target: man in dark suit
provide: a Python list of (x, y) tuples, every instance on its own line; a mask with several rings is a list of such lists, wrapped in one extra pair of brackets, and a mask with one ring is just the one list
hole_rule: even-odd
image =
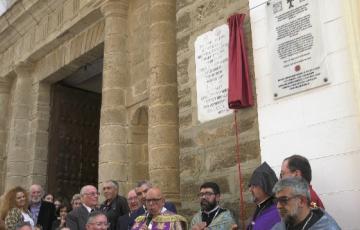
[(80, 190), (81, 200), (82, 203), (80, 207), (76, 208), (69, 213), (66, 218), (66, 225), (72, 230), (85, 230), (88, 217), (91, 212), (95, 210), (98, 203), (98, 198), (99, 194), (97, 190), (94, 186), (90, 185), (86, 185)]
[(56, 218), (55, 208), (54, 204), (45, 201), (41, 201), (44, 194), (43, 188), (39, 185), (38, 184), (34, 184), (30, 186), (30, 202), (29, 209), (32, 215), (35, 224), (38, 225), (42, 226), (42, 230), (51, 230), (52, 223)]
[(129, 209), (126, 198), (122, 196), (118, 195), (119, 190), (119, 186), (117, 182), (112, 180), (110, 180), (103, 183), (103, 194), (106, 200), (101, 204), (100, 209), (101, 211), (105, 213), (110, 224), (110, 230), (114, 230), (116, 229), (116, 225), (117, 219), (121, 216), (126, 215), (129, 213)]
[[(152, 184), (148, 181), (140, 181), (135, 189), (139, 202), (140, 200), (141, 205), (139, 209), (134, 212), (130, 215), (128, 229), (131, 229), (137, 217), (142, 215), (146, 212), (145, 199), (146, 194), (149, 189), (152, 188)], [(165, 202), (165, 203), (164, 207), (168, 210), (174, 213), (178, 213), (174, 204), (170, 202)]]
[(130, 215), (134, 212), (139, 209), (140, 205), (138, 198), (136, 194), (135, 189), (131, 189), (133, 190), (130, 190), (127, 196), (127, 201), (130, 211), (128, 214), (120, 216), (117, 221), (116, 230), (128, 230), (129, 227)]

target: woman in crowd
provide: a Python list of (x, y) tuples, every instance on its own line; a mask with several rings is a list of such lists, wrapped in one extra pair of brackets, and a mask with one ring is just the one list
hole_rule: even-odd
[(54, 201), (54, 196), (52, 194), (48, 193), (44, 196), (43, 200), (48, 202), (53, 203)]
[(76, 207), (80, 207), (81, 203), (81, 196), (80, 194), (76, 194), (74, 195), (73, 196), (71, 201), (72, 209), (78, 208)]
[(63, 204), (61, 204), (57, 212), (58, 219), (53, 222), (52, 225), (52, 230), (61, 229), (62, 227), (66, 227), (66, 217), (69, 211), (70, 211), (68, 206)]
[(25, 222), (31, 223), (29, 224), (34, 228), (34, 222), (28, 209), (28, 195), (25, 189), (18, 186), (6, 192), (3, 202), (0, 213), (0, 218), (5, 220), (5, 226), (7, 230), (14, 230), (17, 224)]

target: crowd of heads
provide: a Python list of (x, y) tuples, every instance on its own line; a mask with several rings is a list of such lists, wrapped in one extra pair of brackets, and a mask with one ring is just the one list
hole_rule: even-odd
[[(270, 198), (273, 199), (280, 216), (282, 220), (291, 223), (296, 223), (306, 216), (311, 207), (311, 197), (309, 184), (312, 178), (312, 174), (309, 161), (305, 157), (298, 155), (294, 155), (284, 159), (281, 168), (280, 181), (270, 166), (265, 162), (253, 171), (249, 181), (249, 190), (255, 203), (260, 207), (261, 203)], [(1, 204), (0, 213), (0, 218), (4, 220), (7, 212), (13, 207), (17, 207), (21, 209), (27, 209), (30, 203), (39, 203), (41, 200), (52, 203), (56, 206), (57, 216), (61, 218), (65, 218), (68, 212), (74, 209), (79, 208), (82, 204), (94, 210), (99, 207), (99, 193), (96, 187), (92, 185), (86, 185), (81, 188), (78, 194), (74, 194), (69, 205), (49, 193), (45, 194), (44, 191), (40, 185), (34, 184), (27, 190), (19, 186), (13, 188), (6, 193)], [(160, 215), (165, 204), (165, 198), (160, 188), (154, 186), (148, 181), (139, 181), (137, 185), (128, 192), (126, 198), (128, 207), (131, 214), (141, 207), (145, 207), (150, 216), (155, 216)], [(205, 182), (200, 186), (198, 195), (201, 212), (209, 213), (219, 206), (221, 196), (220, 187), (215, 182)], [(90, 212), (86, 225), (86, 229), (106, 229), (110, 226), (105, 214), (99, 211)], [(119, 185), (117, 181), (109, 180), (102, 183), (102, 193), (105, 200), (111, 200), (118, 196), (119, 190)], [(28, 230), (30, 225), (26, 223), (18, 224), (15, 229)]]

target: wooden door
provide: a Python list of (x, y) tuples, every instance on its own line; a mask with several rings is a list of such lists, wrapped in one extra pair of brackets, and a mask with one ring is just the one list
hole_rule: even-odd
[(48, 191), (57, 197), (61, 197), (70, 200), (73, 194), (79, 193), (81, 187), (85, 185), (90, 184), (97, 186), (98, 180), (99, 130), (100, 120), (101, 94), (94, 93), (58, 84), (52, 87), (51, 102), (51, 110), (49, 140), (48, 173)]

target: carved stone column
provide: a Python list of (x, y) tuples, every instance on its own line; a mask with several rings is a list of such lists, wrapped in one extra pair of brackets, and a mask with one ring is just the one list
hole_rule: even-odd
[(176, 203), (179, 203), (179, 144), (178, 107), (176, 57), (176, 1), (170, 0), (151, 0), (150, 5), (150, 15), (151, 19), (150, 26), (150, 72), (149, 95), (149, 126), (148, 137), (149, 159), (149, 174), (150, 178), (156, 185), (160, 186), (167, 199), (169, 199)]
[(4, 186), (6, 170), (5, 164), (6, 162), (6, 153), (5, 155), (6, 148), (7, 124), (9, 104), (10, 90), (11, 85), (9, 81), (5, 79), (1, 78), (0, 79), (0, 132), (0, 193), (1, 195), (4, 191)]
[(16, 77), (13, 82), (12, 87), (10, 106), (9, 127), (9, 134), (7, 138), (7, 157), (6, 162), (7, 168), (6, 173), (5, 190), (13, 187), (17, 185), (21, 185), (28, 188), (27, 177), (30, 173), (31, 164), (28, 152), (28, 142), (30, 118), (32, 81), (31, 74), (31, 65), (26, 63), (22, 63), (15, 68)]
[(127, 58), (126, 49), (128, 0), (109, 0), (103, 3), (101, 10), (105, 19), (104, 52), (103, 83), (102, 81), (102, 100), (100, 130), (100, 139), (99, 148), (100, 152), (99, 161), (99, 183), (112, 179), (118, 181), (120, 185), (120, 191), (125, 191), (128, 178), (128, 165), (129, 165), (126, 146), (127, 142), (127, 122), (125, 102), (125, 95), (127, 75)]

